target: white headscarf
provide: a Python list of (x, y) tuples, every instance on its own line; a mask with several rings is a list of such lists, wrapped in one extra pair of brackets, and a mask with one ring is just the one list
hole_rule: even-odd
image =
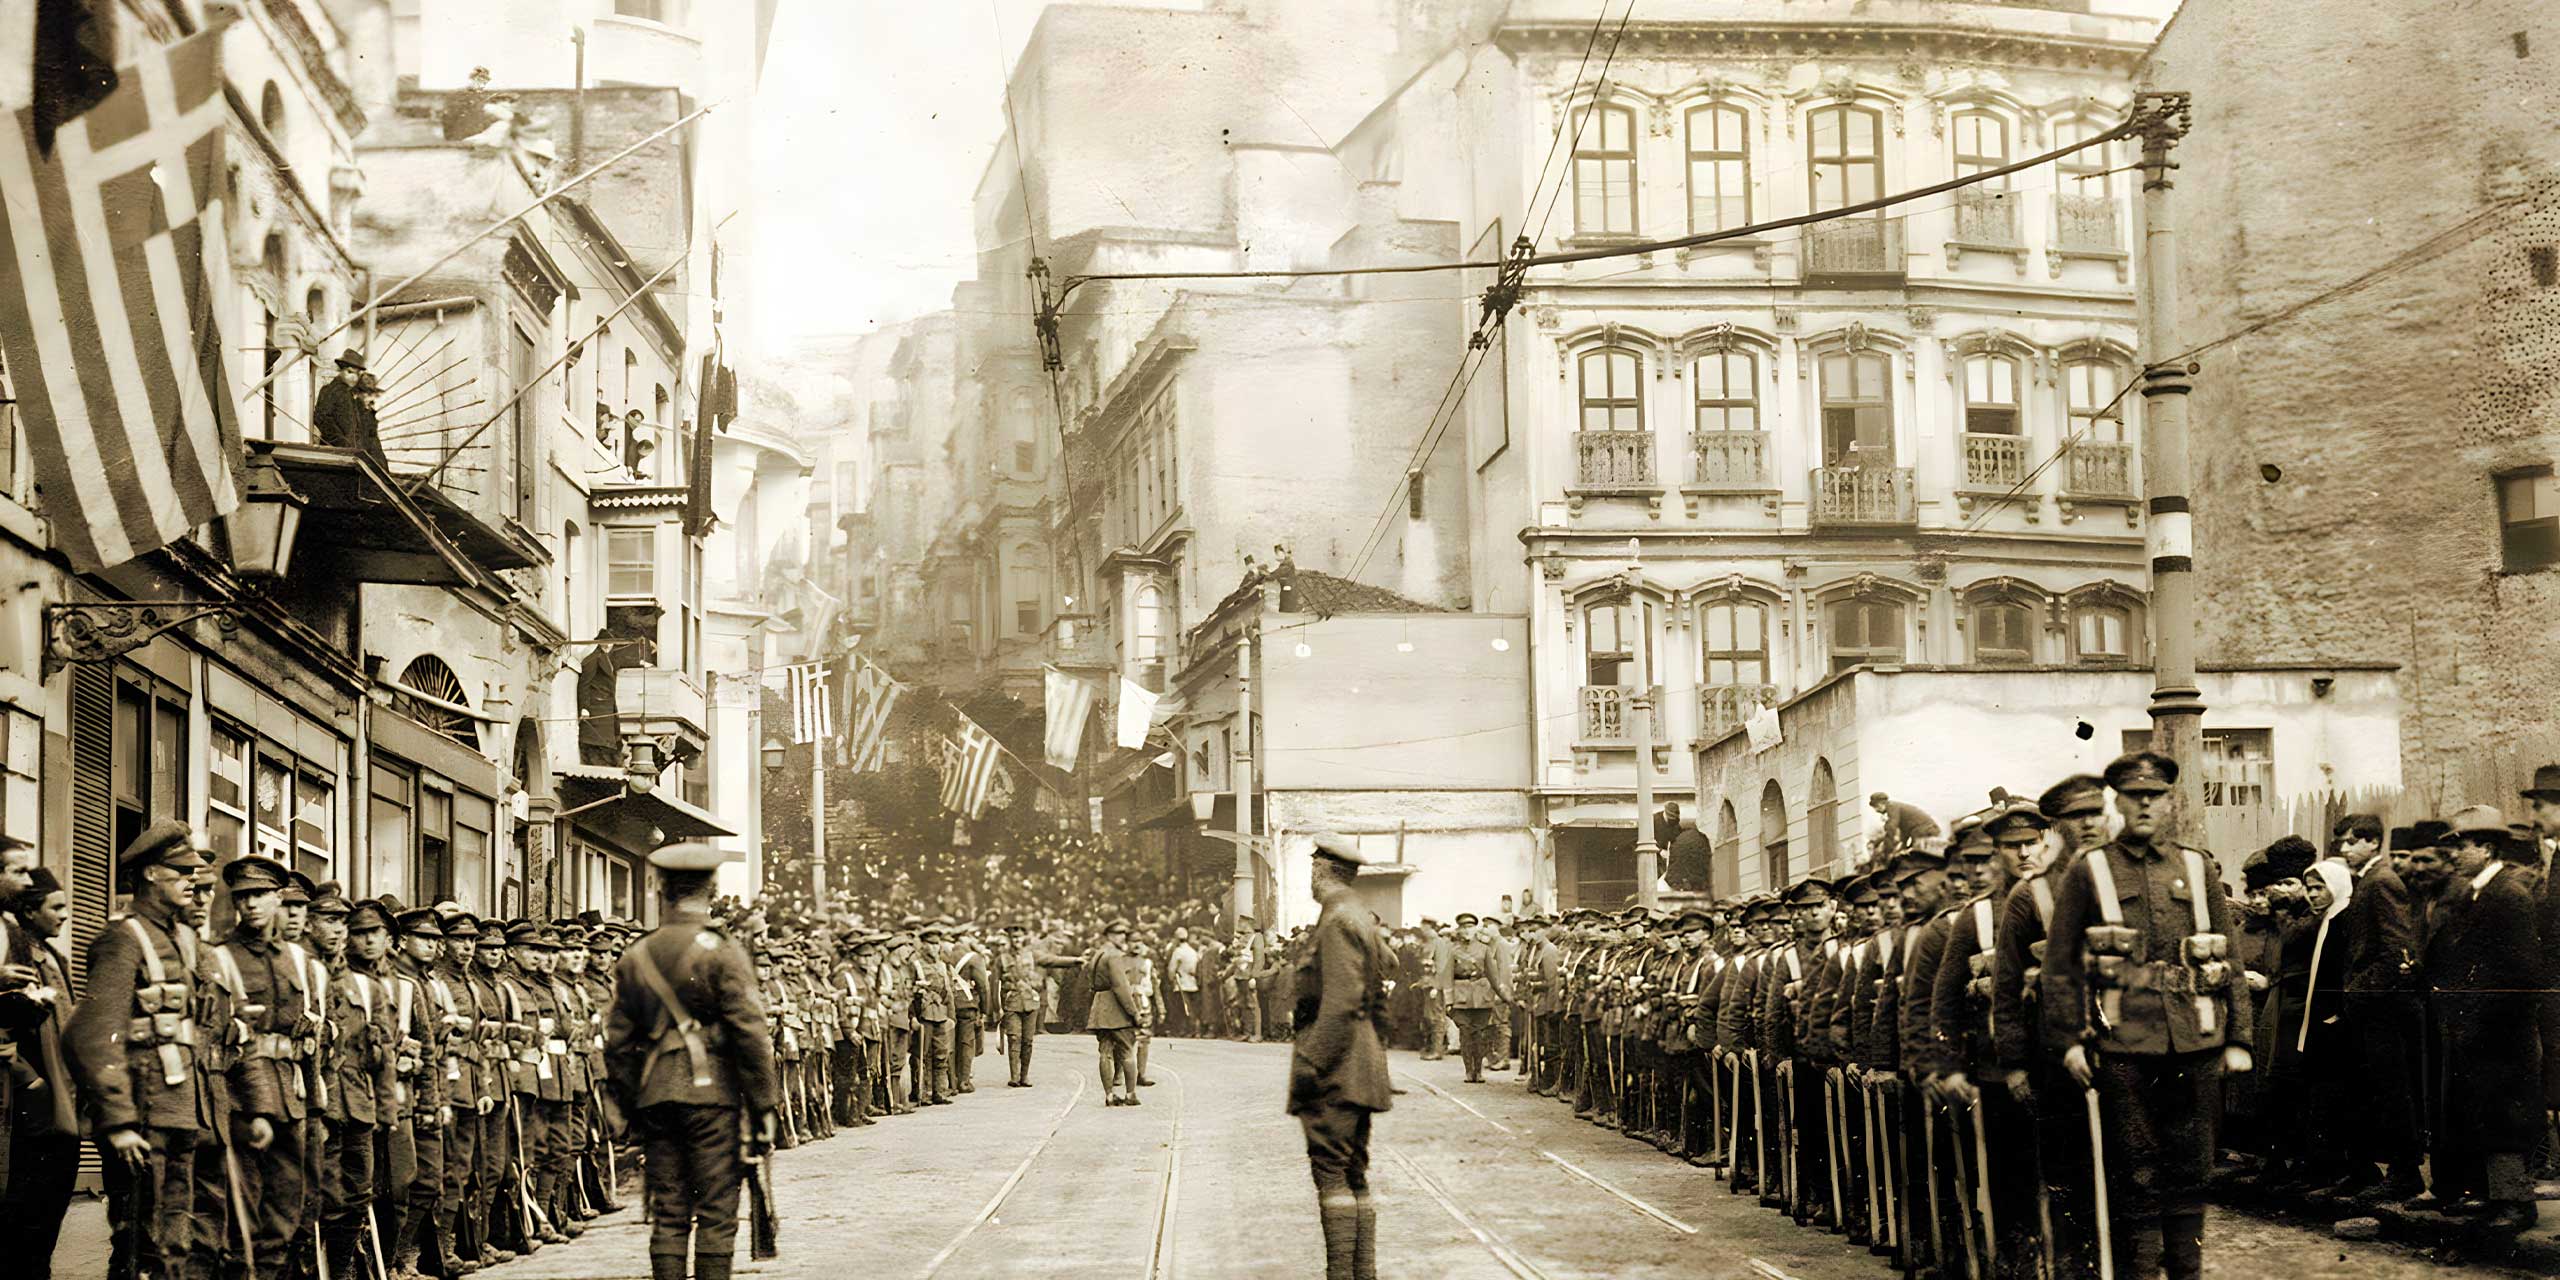
[(2333, 860), (2323, 860), (2313, 864), (2312, 871), (2321, 879), (2332, 895), (2332, 901), (2321, 920), (2314, 944), (2310, 984), (2306, 992), (2304, 1014), (2297, 1034), (2296, 1053), (2307, 1049), (2307, 1039), (2317, 998), (2322, 957), (2333, 921), (2347, 908), (2353, 888), (2354, 877), (2344, 863)]

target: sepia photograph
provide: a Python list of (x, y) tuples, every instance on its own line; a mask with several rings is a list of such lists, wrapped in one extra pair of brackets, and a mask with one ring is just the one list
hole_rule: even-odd
[(2560, 991), (2560, 6), (2533, 0), (0, 0), (0, 1277), (33, 1280), (2529, 1280), (2559, 1272)]

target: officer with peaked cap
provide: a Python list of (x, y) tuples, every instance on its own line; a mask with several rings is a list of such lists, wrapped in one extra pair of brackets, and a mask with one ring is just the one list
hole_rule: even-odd
[(395, 1211), (380, 1215), (397, 1229), (385, 1233), (386, 1246), (393, 1251), (393, 1271), (417, 1272), (420, 1255), (431, 1251), (439, 1264), (444, 1254), (437, 1232), (445, 1175), (445, 1132), (453, 1119), (453, 1095), (445, 1066), (451, 1043), (443, 1006), (435, 997), (435, 969), (445, 946), (439, 914), (428, 907), (398, 909), (392, 912), (397, 951), (391, 967), (396, 1019), (403, 1023), (398, 1068), (406, 1120), (405, 1151), (395, 1153), (386, 1167), (410, 1174), (406, 1187), (398, 1194)]
[(2060, 1052), (2070, 1076), (2101, 1099), (2115, 1271), (2130, 1277), (2164, 1266), (2172, 1280), (2201, 1275), (2205, 1184), (2212, 1166), (2214, 1125), (2224, 1075), (2249, 1071), (2253, 1011), (2239, 965), (2230, 956), (2232, 917), (2219, 867), (2209, 853), (2171, 843), (2161, 830), (2178, 764), (2154, 752), (2121, 756), (2104, 770), (2124, 826), (2114, 840), (2065, 871), (2056, 887), (2054, 914), (2041, 978), (2043, 1031), (2049, 1051)]
[(193, 875), (205, 865), (195, 852), (192, 828), (166, 819), (148, 826), (118, 857), (119, 888), (131, 894), (131, 911), (88, 941), (87, 989), (67, 1029), (67, 1046), (91, 1127), (98, 1138), (112, 1244), (108, 1274), (119, 1277), (177, 1275), (187, 1270), (191, 1245), (189, 1184), (201, 1121), (198, 1076), (197, 975), (190, 970), (197, 941), (186, 919), (194, 905)]
[[(731, 856), (709, 843), (680, 843), (652, 852), (665, 923), (628, 949), (617, 966), (614, 1004), (606, 1022), (607, 1085), (644, 1146), (652, 1280), (727, 1280), (732, 1273), (743, 1158), (768, 1148), (775, 1138), (778, 1094), (774, 1050), (750, 960), (739, 946), (713, 928), (709, 918), (717, 868)], [(743, 1131), (754, 1151), (741, 1151)]]
[(1356, 900), (1352, 882), (1369, 860), (1349, 837), (1320, 833), (1313, 844), (1310, 884), (1322, 912), (1298, 967), (1288, 1112), (1300, 1120), (1318, 1194), (1329, 1280), (1375, 1280), (1376, 1217), (1367, 1179), (1371, 1117), (1391, 1108), (1391, 1085), (1384, 1041), (1386, 953), (1377, 918)]

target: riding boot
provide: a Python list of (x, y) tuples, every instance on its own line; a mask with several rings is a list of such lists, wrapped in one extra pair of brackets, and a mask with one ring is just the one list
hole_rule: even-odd
[(731, 1280), (735, 1253), (728, 1251), (713, 1254), (697, 1252), (694, 1262), (694, 1280)]
[(402, 1243), (395, 1252), (390, 1273), (392, 1280), (420, 1280), (422, 1274), (418, 1268), (421, 1250), (415, 1242)]
[(688, 1280), (688, 1258), (682, 1254), (651, 1253), (650, 1258), (652, 1280)]
[(1377, 1280), (1376, 1261), (1376, 1210), (1372, 1196), (1365, 1190), (1356, 1193), (1356, 1231), (1354, 1243), (1353, 1266), (1354, 1280)]
[(1327, 1280), (1358, 1280), (1356, 1257), (1359, 1228), (1357, 1204), (1354, 1195), (1346, 1190), (1320, 1193), (1320, 1219), (1325, 1244)]

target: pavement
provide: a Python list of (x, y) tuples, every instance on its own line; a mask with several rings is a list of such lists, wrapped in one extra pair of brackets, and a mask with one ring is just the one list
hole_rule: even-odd
[[(1046, 1035), (1036, 1048), (1033, 1089), (1004, 1088), (1001, 1055), (980, 1059), (977, 1091), (949, 1107), (928, 1108), (775, 1155), (781, 1258), (737, 1263), (739, 1277), (823, 1280), (986, 1277), (1298, 1278), (1322, 1275), (1321, 1243), (1298, 1125), (1283, 1112), (1287, 1046), (1158, 1039), (1142, 1107), (1104, 1108), (1089, 1039)], [(1371, 1180), (1380, 1208), (1380, 1273), (1391, 1280), (1598, 1280), (1892, 1280), (1891, 1267), (1838, 1237), (1803, 1230), (1711, 1176), (1617, 1133), (1573, 1119), (1567, 1106), (1529, 1094), (1514, 1073), (1467, 1085), (1456, 1058), (1427, 1062), (1396, 1052), (1397, 1106), (1376, 1120)], [(2536, 1273), (2470, 1265), (2452, 1272), (2391, 1241), (2341, 1242), (2316, 1225), (2217, 1209), (2208, 1226), (2208, 1277), (2325, 1280), (2524, 1276)], [(647, 1275), (644, 1225), (628, 1210), (592, 1223), (582, 1239), (482, 1273), (491, 1280), (636, 1280)], [(101, 1208), (76, 1204), (54, 1267), (61, 1276), (103, 1275), (106, 1237)]]

